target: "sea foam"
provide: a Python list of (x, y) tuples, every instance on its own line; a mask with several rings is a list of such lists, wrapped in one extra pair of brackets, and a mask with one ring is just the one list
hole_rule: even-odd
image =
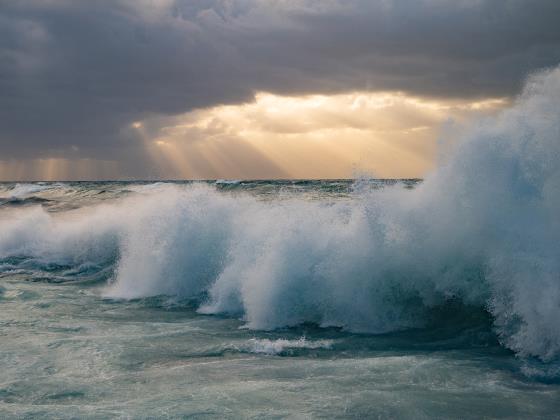
[(297, 340), (293, 340), (279, 339), (275, 340), (263, 339), (251, 339), (246, 346), (242, 349), (250, 353), (272, 355), (279, 355), (288, 354), (296, 350), (301, 350), (330, 349), (333, 344), (333, 340), (318, 340), (312, 341), (308, 340), (304, 337)]

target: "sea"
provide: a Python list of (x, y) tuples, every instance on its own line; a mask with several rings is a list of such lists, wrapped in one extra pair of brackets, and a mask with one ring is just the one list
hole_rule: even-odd
[(553, 69), (530, 76), (522, 93), (505, 111), (460, 126), (448, 125), (434, 170), (421, 180), (383, 180), (362, 176), (352, 180), (144, 182), (41, 182), (0, 184), (0, 418), (34, 418), (79, 419), (131, 418), (306, 419), (318, 418), (431, 419), (560, 419), (560, 112), (560, 69)]
[[(258, 419), (361, 418), (399, 419), (560, 418), (559, 306), (557, 202), (546, 203), (508, 174), (509, 189), (504, 190), (504, 180), (476, 178), (459, 182), (446, 176), (425, 180), (346, 180), (147, 182), (45, 182), (0, 184), (0, 418), (98, 419), (103, 418), (254, 418)], [(441, 179), (451, 183), (452, 188), (442, 188)]]

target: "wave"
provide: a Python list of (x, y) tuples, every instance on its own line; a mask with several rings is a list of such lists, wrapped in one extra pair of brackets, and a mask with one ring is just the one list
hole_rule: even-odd
[(488, 311), (501, 342), (519, 355), (551, 362), (560, 359), (560, 140), (560, 68), (533, 75), (511, 108), (494, 117), (480, 120), (458, 133), (456, 141), (437, 170), (411, 191), (402, 188), (354, 189), (350, 199), (329, 201), (300, 199), (260, 200), (248, 194), (222, 194), (215, 186), (204, 184), (177, 185), (162, 184), (116, 202), (51, 215), (39, 208), (24, 208), (0, 214), (0, 259), (25, 256), (26, 264), (112, 267), (112, 278), (103, 292), (107, 297), (134, 298), (161, 295), (173, 295), (196, 300), (199, 313), (243, 317), (248, 328), (268, 330), (305, 323), (337, 327), (356, 332), (380, 333), (424, 326), (434, 310), (452, 300)]
[(308, 340), (304, 337), (297, 340), (293, 340), (279, 339), (275, 340), (265, 339), (251, 339), (245, 347), (240, 350), (250, 353), (272, 355), (288, 355), (297, 350), (301, 350), (330, 349), (335, 341), (331, 340)]
[(30, 184), (24, 183), (17, 183), (3, 192), (11, 199), (17, 199), (28, 198), (26, 197), (43, 191), (61, 187), (63, 185), (59, 183), (34, 183)]
[(239, 180), (231, 180), (223, 179), (219, 179), (215, 181), (215, 184), (221, 185), (219, 184), (230, 185), (236, 185), (241, 183), (243, 181)]
[(48, 204), (51, 200), (41, 197), (31, 196), (26, 198), (8, 198), (6, 199), (0, 198), (0, 206), (22, 206), (40, 204)]

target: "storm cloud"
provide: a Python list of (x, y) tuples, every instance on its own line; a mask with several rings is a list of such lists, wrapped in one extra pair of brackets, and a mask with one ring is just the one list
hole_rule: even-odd
[(126, 0), (100, 1), (42, 0), (0, 0), (0, 160), (52, 157), (122, 160), (133, 163), (125, 172), (135, 177), (134, 166), (146, 159), (131, 123), (156, 115), (171, 116), (199, 108), (252, 101), (256, 92), (263, 91), (281, 95), (330, 94), (358, 91), (397, 91), (428, 98), (493, 98), (514, 96), (530, 72), (560, 62), (560, 3), (556, 0), (416, 0), (279, 0)]

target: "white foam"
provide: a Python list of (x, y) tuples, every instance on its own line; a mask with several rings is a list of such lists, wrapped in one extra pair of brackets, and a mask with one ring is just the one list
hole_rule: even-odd
[(308, 340), (304, 337), (297, 340), (277, 339), (278, 340), (260, 339), (251, 339), (245, 349), (247, 352), (258, 354), (277, 355), (298, 349), (330, 349), (334, 342), (331, 340)]

